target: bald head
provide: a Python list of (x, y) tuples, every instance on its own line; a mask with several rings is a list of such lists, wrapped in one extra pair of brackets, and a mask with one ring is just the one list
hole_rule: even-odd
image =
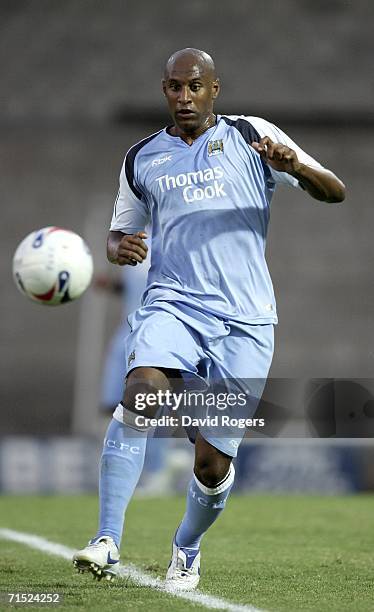
[(212, 81), (216, 79), (215, 68), (214, 62), (211, 56), (204, 51), (192, 48), (186, 48), (175, 52), (171, 55), (166, 64), (164, 75), (167, 79), (172, 71), (187, 72), (197, 71), (203, 76), (208, 76)]
[(170, 113), (174, 121), (174, 125), (171, 129), (171, 135), (181, 135), (189, 144), (196, 138), (215, 123), (215, 116), (213, 112), (213, 105), (220, 91), (219, 79), (216, 78), (214, 62), (206, 52), (191, 47), (175, 52), (166, 63), (164, 77), (162, 81), (163, 91), (168, 103)]

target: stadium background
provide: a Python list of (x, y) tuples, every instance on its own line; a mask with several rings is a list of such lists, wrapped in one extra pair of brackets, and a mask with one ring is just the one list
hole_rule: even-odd
[[(267, 256), (276, 292), (280, 322), (276, 334), (276, 349), (271, 375), (275, 380), (291, 379), (290, 390), (304, 379), (370, 379), (373, 371), (373, 258), (371, 228), (374, 222), (372, 152), (374, 146), (372, 8), (370, 1), (319, 0), (272, 0), (266, 3), (233, 0), (229, 3), (192, 0), (184, 5), (165, 0), (154, 3), (129, 1), (43, 0), (4, 0), (0, 3), (1, 59), (0, 138), (2, 223), (0, 249), (2, 301), (1, 336), (0, 486), (6, 491), (77, 490), (96, 487), (95, 459), (103, 423), (98, 416), (98, 383), (106, 344), (121, 312), (118, 301), (90, 289), (83, 299), (66, 307), (49, 310), (22, 299), (11, 279), (11, 259), (17, 244), (30, 230), (49, 225), (68, 226), (86, 237), (93, 250), (97, 272), (116, 274), (105, 259), (105, 241), (123, 155), (131, 144), (168, 122), (159, 84), (164, 62), (174, 50), (188, 45), (206, 49), (215, 58), (223, 91), (216, 107), (218, 112), (264, 116), (279, 125), (309, 152), (339, 175), (347, 185), (347, 198), (343, 206), (322, 205), (293, 190), (279, 189), (273, 203)], [(321, 440), (285, 442), (265, 440), (255, 462), (245, 447), (242, 462), (259, 465), (254, 483), (243, 480), (243, 487), (320, 490), (326, 469), (334, 475), (324, 481), (323, 491), (331, 492), (373, 487), (371, 440), (372, 419), (355, 403), (353, 421), (360, 423), (353, 443)], [(300, 472), (290, 480), (290, 465), (297, 463)], [(316, 456), (321, 457), (322, 443), (326, 460), (316, 464)], [(274, 469), (283, 464), (284, 481)]]

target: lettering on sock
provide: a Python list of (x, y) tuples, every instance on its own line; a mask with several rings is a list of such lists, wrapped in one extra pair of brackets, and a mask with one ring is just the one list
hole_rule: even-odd
[(192, 498), (202, 506), (206, 508), (210, 508), (219, 509), (224, 508), (228, 497), (228, 495), (223, 499), (219, 501), (212, 502), (206, 501), (208, 500), (204, 497), (199, 496), (192, 486), (191, 486), (189, 490), (190, 493)]
[(107, 438), (105, 438), (104, 441), (104, 447), (105, 447), (118, 450), (124, 453), (129, 452), (135, 455), (139, 455), (140, 453), (140, 447), (138, 446), (133, 446), (127, 443), (121, 442)]

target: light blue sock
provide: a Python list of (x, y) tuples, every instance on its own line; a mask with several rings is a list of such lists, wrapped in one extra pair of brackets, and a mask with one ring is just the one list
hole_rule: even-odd
[(209, 488), (200, 483), (195, 475), (189, 485), (187, 496), (187, 505), (186, 512), (176, 533), (175, 539), (177, 546), (186, 548), (199, 549), (201, 538), (207, 530), (215, 521), (223, 510), (233, 484), (235, 473), (234, 467), (231, 463), (229, 471), (225, 478), (214, 488)]
[(124, 517), (127, 506), (132, 496), (142, 471), (147, 441), (147, 431), (139, 431), (113, 418), (106, 433), (101, 461), (101, 466), (99, 487), (100, 505), (99, 529), (95, 538), (105, 535), (111, 536), (119, 548), (123, 531)]

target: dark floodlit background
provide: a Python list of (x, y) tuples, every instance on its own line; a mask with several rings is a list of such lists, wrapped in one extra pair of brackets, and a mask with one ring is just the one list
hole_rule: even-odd
[[(11, 279), (11, 260), (18, 242), (32, 230), (52, 224), (73, 229), (87, 238), (94, 255), (96, 272), (116, 275), (117, 270), (106, 262), (105, 242), (124, 154), (133, 143), (166, 124), (168, 119), (159, 84), (165, 61), (174, 50), (188, 46), (203, 48), (213, 56), (223, 85), (217, 112), (262, 116), (277, 124), (323, 164), (337, 173), (347, 185), (347, 200), (341, 205), (320, 204), (298, 191), (280, 187), (273, 201), (268, 248), (268, 259), (277, 296), (280, 323), (276, 331), (276, 350), (271, 373), (275, 379), (371, 379), (374, 363), (373, 290), (373, 152), (374, 144), (372, 3), (368, 0), (283, 0), (279, 2), (191, 0), (187, 3), (99, 0), (1, 0), (0, 5), (0, 62), (1, 84), (0, 109), (0, 185), (2, 218), (0, 253), (2, 299), (1, 330), (1, 455), (0, 486), (5, 490), (35, 490), (48, 486), (40, 468), (47, 455), (58, 458), (62, 491), (94, 486), (96, 473), (85, 473), (88, 452), (96, 453), (105, 420), (98, 415), (99, 380), (107, 343), (120, 315), (120, 300), (90, 289), (79, 302), (51, 309), (27, 301), (19, 294)], [(251, 486), (260, 488), (267, 477), (272, 488), (272, 452), (277, 466), (284, 460), (285, 489), (289, 464), (298, 451), (305, 458), (298, 483), (305, 483), (318, 449), (294, 446), (290, 456), (279, 441), (267, 442), (260, 462), (263, 472)], [(356, 445), (345, 449), (345, 457), (353, 455), (342, 491), (358, 488)], [(360, 437), (372, 428), (369, 409), (364, 415), (354, 396), (350, 418), (360, 420)], [(360, 486), (374, 479), (360, 469)], [(327, 485), (331, 491), (339, 490), (337, 475)], [(332, 473), (342, 475), (337, 458)], [(80, 476), (72, 483), (71, 465)], [(243, 458), (250, 451), (243, 445)]]

